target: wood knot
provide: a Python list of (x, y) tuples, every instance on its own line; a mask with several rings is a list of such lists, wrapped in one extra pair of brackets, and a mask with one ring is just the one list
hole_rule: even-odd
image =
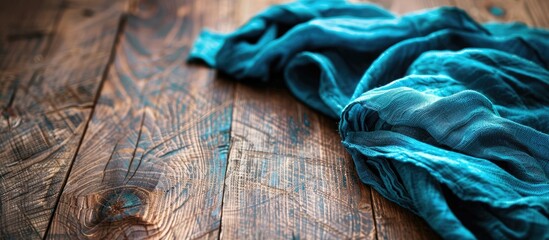
[(135, 186), (123, 186), (125, 187), (112, 188), (90, 194), (88, 199), (86, 205), (91, 204), (91, 208), (84, 208), (91, 210), (76, 214), (80, 225), (81, 229), (76, 230), (86, 236), (94, 236), (98, 239), (115, 239), (121, 236), (132, 239), (136, 236), (140, 236), (143, 232), (147, 232), (149, 236), (156, 234), (160, 228), (154, 210), (155, 201), (157, 200), (155, 193), (149, 190)]
[(97, 220), (99, 222), (106, 222), (110, 223), (122, 221), (126, 219), (133, 218), (131, 219), (139, 218), (140, 213), (143, 209), (146, 204), (145, 195), (139, 191), (134, 189), (117, 189), (112, 191), (106, 192), (103, 198), (99, 203), (99, 206)]
[(85, 17), (91, 17), (93, 16), (95, 12), (92, 10), (88, 8), (86, 8), (82, 10), (82, 15)]

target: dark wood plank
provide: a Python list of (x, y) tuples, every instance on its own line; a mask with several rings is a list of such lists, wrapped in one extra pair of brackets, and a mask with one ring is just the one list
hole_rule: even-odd
[[(25, 72), (21, 70), (40, 62), (49, 48), (58, 16), (62, 11), (61, 6), (53, 1), (24, 0), (20, 2), (1, 1), (0, 6), (0, 105), (0, 110), (2, 117), (0, 120), (0, 131), (3, 132), (10, 127), (10, 120), (12, 120), (12, 124), (19, 122), (15, 115), (12, 105), (19, 86), (28, 84), (30, 77), (23, 77), (17, 76)], [(27, 6), (37, 4), (37, 8), (28, 8)], [(31, 69), (28, 74), (32, 75), (33, 71)]]
[[(337, 121), (323, 116), (300, 103), (283, 87), (254, 88), (243, 84), (237, 84), (232, 129), (232, 141), (224, 193), (221, 234), (222, 238), (231, 239), (251, 238), (256, 239), (276, 239), (375, 238), (375, 226), (372, 213), (370, 190), (358, 180), (352, 161), (345, 151), (336, 132)], [(237, 8), (240, 24), (275, 1), (240, 1)]]
[(231, 23), (230, 0), (164, 0), (138, 2), (130, 12), (121, 42), (117, 50), (115, 62), (103, 87), (90, 124), (64, 190), (52, 224), (49, 238), (88, 238), (107, 239), (130, 238), (164, 238), (168, 239), (217, 238), (219, 234), (223, 186), (229, 146), (234, 86), (233, 82), (216, 78), (213, 71), (200, 66), (189, 66), (184, 63), (189, 49), (202, 27), (207, 26), (223, 29)]
[[(40, 61), (47, 50), (56, 26), (63, 7), (59, 1), (51, 0), (37, 1), (39, 0), (23, 0), (19, 1), (0, 1), (0, 68), (4, 73), (8, 68), (25, 67), (31, 65)], [(5, 79), (0, 82), (4, 84), (8, 81), (14, 80)]]
[[(2, 11), (8, 12), (2, 18), (10, 19), (2, 23), (2, 34), (8, 50), (2, 49), (0, 94), (2, 116), (0, 120), (0, 215), (0, 238), (18, 238), (29, 239), (42, 238), (45, 234), (68, 170), (76, 152), (84, 131), (99, 84), (108, 61), (124, 5), (110, 1), (83, 2), (79, 1), (42, 1), (32, 2), (27, 0), (22, 3), (3, 1)], [(93, 17), (83, 14), (84, 9), (97, 12)], [(16, 13), (26, 8), (31, 10), (20, 15)], [(10, 3), (15, 4), (13, 14)]]
[[(40, 31), (53, 32), (56, 20), (56, 16), (59, 14), (62, 7), (59, 1), (52, 1), (22, 0), (20, 1), (12, 1), (14, 2), (4, 1), (0, 2), (0, 12), (3, 12), (0, 16), (0, 34), (3, 38), (3, 40), (14, 41), (13, 34), (36, 31)], [(12, 35), (9, 40), (4, 38)]]

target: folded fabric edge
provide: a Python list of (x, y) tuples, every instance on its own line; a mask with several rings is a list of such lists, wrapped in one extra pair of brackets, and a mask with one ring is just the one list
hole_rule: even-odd
[(224, 34), (215, 33), (206, 29), (201, 31), (194, 44), (187, 58), (187, 62), (197, 62), (202, 61), (211, 67), (216, 67), (216, 58), (217, 54), (223, 45), (225, 41), (226, 37)]

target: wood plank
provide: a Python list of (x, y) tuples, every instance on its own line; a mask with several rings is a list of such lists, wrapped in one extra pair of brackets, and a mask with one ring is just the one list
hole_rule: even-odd
[[(42, 238), (45, 234), (68, 170), (76, 152), (83, 134), (97, 90), (107, 64), (117, 31), (119, 18), (123, 10), (123, 5), (117, 3), (105, 5), (103, 1), (85, 3), (78, 1), (40, 1), (33, 5), (34, 2), (26, 1), (20, 6), (14, 6), (16, 12), (25, 7), (31, 10), (23, 15), (11, 14), (11, 5), (3, 6), (8, 13), (5, 17), (11, 19), (1, 28), (7, 38), (8, 50), (1, 52), (2, 69), (0, 75), (3, 79), (0, 85), (2, 114), (0, 121), (0, 172), (0, 215), (0, 238), (20, 238), (29, 239)], [(98, 12), (95, 16), (82, 15), (85, 10)]]
[(115, 62), (103, 87), (90, 124), (64, 190), (48, 238), (90, 238), (105, 239), (128, 238), (158, 238), (177, 239), (200, 238), (217, 238), (219, 234), (223, 185), (228, 154), (235, 83), (215, 77), (214, 72), (201, 66), (189, 66), (184, 64), (189, 48), (203, 26), (222, 28), (231, 24), (230, 0), (163, 0), (139, 2), (131, 11), (116, 56)]
[[(39, 1), (37, 0), (22, 0), (24, 1), (11, 3), (8, 1), (0, 1), (0, 102), (2, 119), (0, 121), (0, 129), (4, 130), (9, 127), (8, 116), (13, 115), (13, 111), (11, 107), (18, 87), (23, 79), (28, 81), (28, 78), (16, 79), (17, 67), (23, 68), (39, 61), (48, 50), (56, 23), (57, 16), (62, 12), (61, 7), (52, 0)], [(33, 4), (38, 5), (38, 9), (25, 7)]]
[(13, 41), (19, 36), (12, 36), (11, 39), (4, 39), (4, 37), (8, 37), (12, 34), (36, 31), (45, 31), (49, 32), (53, 31), (56, 20), (56, 16), (60, 13), (61, 6), (58, 1), (20, 0), (22, 1), (12, 1), (14, 2), (4, 1), (0, 2), (0, 10), (2, 13), (0, 16), (0, 33), (3, 37), (2, 40)]
[(232, 130), (232, 139), (223, 205), (222, 238), (231, 239), (251, 238), (256, 239), (267, 238), (271, 239), (366, 238), (371, 239), (375, 238), (374, 222), (371, 207), (371, 200), (369, 188), (359, 182), (351, 158), (346, 154), (336, 130), (336, 121), (325, 117), (297, 102), (286, 89), (276, 89), (254, 88), (238, 83), (237, 87)]
[[(39, 61), (43, 56), (46, 53), (59, 17), (62, 12), (62, 6), (59, 1), (49, 0), (40, 1), (36, 0), (23, 0), (19, 1), (0, 1), (0, 69), (4, 70), (10, 68), (20, 65), (28, 65)], [(6, 79), (0, 82), (5, 84), (10, 79)], [(27, 6), (35, 6), (31, 8)]]
[[(12, 136), (16, 138), (18, 134), (11, 134), (12, 125), (15, 130), (28, 131), (30, 127), (21, 128), (21, 118), (16, 115), (16, 107), (19, 101), (15, 102), (16, 93), (22, 85), (28, 85), (33, 73), (18, 73), (7, 69), (18, 65), (23, 66), (31, 64), (36, 56), (41, 56), (47, 52), (48, 46), (51, 41), (51, 34), (56, 24), (56, 17), (62, 9), (51, 1), (40, 2), (34, 1), (23, 1), (19, 4), (2, 1), (0, 5), (0, 59), (0, 157), (0, 204), (0, 239), (17, 238), (41, 238), (46, 227), (50, 214), (48, 207), (41, 203), (45, 197), (43, 192), (37, 195), (35, 200), (20, 180), (32, 180), (31, 184), (35, 183), (31, 176), (31, 172), (27, 172), (17, 167), (17, 163), (25, 158), (30, 146), (23, 145), (31, 141), (30, 135), (25, 139), (20, 137), (18, 142), (11, 140)], [(40, 4), (40, 10), (25, 7), (35, 3)], [(44, 145), (38, 144), (32, 147), (39, 149)], [(12, 142), (16, 143), (15, 147), (10, 146)], [(18, 147), (19, 151), (13, 152)]]
[(378, 235), (377, 236), (378, 239), (405, 239), (409, 240), (422, 239), (440, 239), (440, 236), (430, 228), (428, 224), (422, 219), (415, 215), (413, 213), (386, 199), (376, 191), (372, 189), (372, 196)]
[(525, 0), (526, 8), (530, 17), (532, 20), (534, 26), (541, 27), (549, 28), (549, 14), (547, 14), (549, 11), (549, 1), (545, 0)]
[[(267, 88), (256, 88), (238, 83), (236, 90), (235, 105), (231, 135), (232, 141), (224, 193), (221, 229), (221, 239), (260, 239), (264, 238), (275, 239), (375, 238), (375, 226), (372, 214), (370, 189), (359, 181), (351, 159), (346, 153), (336, 132), (337, 122), (321, 115), (298, 102), (284, 87), (271, 85)], [(275, 1), (259, 1), (245, 0), (235, 7), (241, 24)]]

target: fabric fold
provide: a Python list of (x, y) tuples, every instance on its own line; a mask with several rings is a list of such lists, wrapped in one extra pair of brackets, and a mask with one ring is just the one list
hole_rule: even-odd
[(343, 1), (300, 1), (272, 7), (257, 15), (235, 32), (222, 35), (204, 32), (199, 36), (189, 56), (189, 61), (199, 60), (239, 80), (267, 82), (281, 76), (297, 99), (328, 116), (339, 119), (339, 131), (343, 144), (353, 158), (360, 179), (384, 196), (420, 216), (443, 237), (449, 239), (473, 239), (477, 238), (508, 239), (526, 238), (549, 239), (549, 31), (529, 27), (520, 23), (495, 23), (479, 24), (459, 8), (445, 7), (413, 13), (398, 17), (374, 5), (347, 3)]

